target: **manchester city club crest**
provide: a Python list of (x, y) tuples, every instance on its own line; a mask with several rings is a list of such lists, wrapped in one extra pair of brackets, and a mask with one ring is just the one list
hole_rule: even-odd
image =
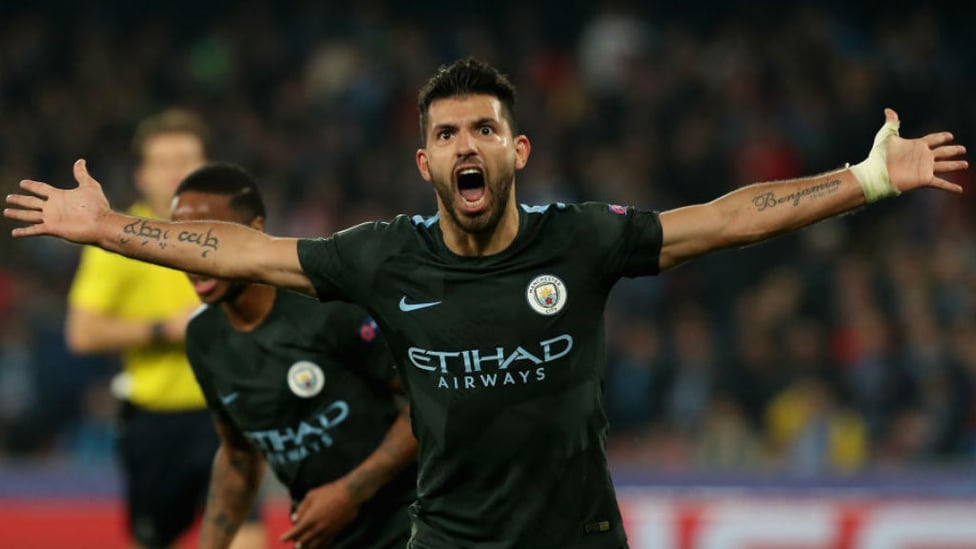
[(302, 398), (309, 398), (320, 393), (324, 385), (325, 380), (325, 376), (321, 368), (317, 365), (308, 361), (301, 361), (292, 365), (289, 369), (287, 375), (287, 379), (289, 387), (293, 393)]
[(533, 279), (529, 284), (527, 288), (527, 300), (532, 309), (541, 314), (548, 316), (558, 313), (565, 305), (567, 298), (567, 291), (563, 282), (558, 278), (552, 275), (540, 275)]

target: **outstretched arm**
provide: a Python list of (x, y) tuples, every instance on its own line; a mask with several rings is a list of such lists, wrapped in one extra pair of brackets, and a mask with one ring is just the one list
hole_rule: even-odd
[(21, 181), (20, 187), (31, 194), (7, 195), (6, 202), (12, 207), (4, 210), (5, 217), (26, 222), (30, 225), (12, 230), (14, 237), (49, 235), (82, 244), (91, 244), (128, 257), (177, 269), (227, 279), (260, 282), (291, 289), (314, 295), (314, 288), (302, 270), (298, 257), (296, 239), (272, 237), (240, 224), (214, 221), (200, 222), (171, 222), (151, 220), (120, 214), (111, 210), (99, 183), (89, 175), (83, 159), (74, 164), (74, 176), (79, 185), (73, 189), (59, 189), (45, 183), (29, 180)]
[(216, 419), (215, 424), (221, 443), (214, 458), (206, 506), (201, 521), (199, 547), (203, 549), (223, 549), (229, 547), (254, 502), (263, 478), (265, 461), (259, 450), (249, 443), (232, 424), (222, 419)]
[(943, 179), (940, 174), (966, 169), (969, 163), (959, 157), (966, 152), (963, 146), (949, 144), (954, 137), (948, 132), (933, 133), (917, 139), (904, 139), (898, 136), (899, 121), (896, 113), (890, 109), (885, 109), (886, 123), (878, 133), (868, 159), (854, 167), (816, 176), (787, 181), (755, 184), (738, 189), (711, 202), (662, 212), (660, 217), (663, 234), (660, 268), (666, 270), (695, 257), (716, 250), (754, 243), (854, 209), (875, 200), (922, 187), (930, 187), (961, 194), (962, 188)]
[(354, 520), (360, 507), (377, 493), (381, 487), (390, 481), (417, 457), (417, 443), (411, 431), (409, 415), (409, 406), (405, 406), (377, 448), (358, 466), (341, 478), (309, 491), (292, 514), (293, 527), (281, 536), (281, 541), (296, 541), (296, 546), (311, 547), (325, 546), (348, 524)]

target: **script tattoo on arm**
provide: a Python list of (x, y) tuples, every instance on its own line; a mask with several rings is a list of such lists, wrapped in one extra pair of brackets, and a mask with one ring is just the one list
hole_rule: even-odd
[(810, 186), (778, 197), (774, 192), (768, 191), (761, 193), (751, 200), (759, 213), (760, 212), (785, 204), (789, 204), (794, 207), (798, 207), (802, 199), (807, 198), (814, 199), (822, 197), (835, 192), (840, 188), (842, 182), (837, 179), (815, 184)]
[(164, 249), (168, 246), (169, 230), (165, 231), (158, 227), (154, 227), (148, 220), (139, 219), (123, 227), (123, 235), (119, 240), (121, 244), (126, 244), (134, 238), (142, 238), (141, 246), (145, 246), (151, 242), (156, 242), (160, 249)]
[[(123, 227), (123, 233), (119, 240), (120, 244), (127, 244), (133, 239), (142, 239), (141, 246), (145, 246), (151, 243), (158, 245), (160, 249), (164, 249), (169, 245), (170, 237), (170, 231), (153, 225), (150, 221), (139, 219)], [(218, 250), (219, 246), (219, 238), (212, 234), (213, 229), (209, 229), (205, 232), (181, 231), (176, 235), (176, 241), (195, 245), (201, 249), (201, 257), (207, 257), (210, 252)]]
[(219, 243), (219, 239), (212, 235), (212, 229), (208, 229), (205, 233), (186, 231), (182, 231), (177, 235), (177, 240), (181, 242), (185, 242), (197, 245), (202, 248), (201, 257), (207, 257), (211, 249), (215, 251), (218, 250)]

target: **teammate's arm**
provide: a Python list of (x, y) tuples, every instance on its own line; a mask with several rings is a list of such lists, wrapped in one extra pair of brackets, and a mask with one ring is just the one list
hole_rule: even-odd
[(152, 322), (124, 319), (105, 314), (76, 307), (69, 307), (66, 320), (65, 333), (68, 349), (78, 355), (122, 351), (137, 347), (161, 343), (175, 343), (183, 340), (190, 311), (182, 312), (162, 322)]
[(30, 224), (12, 231), (14, 237), (49, 235), (78, 243), (94, 245), (125, 256), (185, 271), (226, 279), (266, 283), (315, 295), (313, 285), (302, 270), (297, 251), (297, 239), (273, 237), (237, 223), (211, 221), (203, 222), (170, 222), (151, 220), (125, 215), (112, 211), (99, 183), (88, 174), (84, 161), (80, 160), (74, 164), (74, 175), (79, 187), (65, 190), (41, 182), (26, 180), (19, 185), (31, 195), (8, 195), (6, 201), (13, 207), (3, 210), (6, 217)]
[(261, 484), (265, 468), (265, 461), (259, 450), (246, 440), (236, 427), (225, 419), (215, 415), (215, 426), (221, 442), (214, 458), (206, 505), (201, 524), (199, 543), (201, 549), (221, 549), (229, 547), (237, 531), (245, 519), (255, 500)]
[(922, 187), (929, 187), (960, 193), (962, 188), (941, 178), (939, 174), (965, 169), (969, 165), (958, 157), (966, 152), (963, 146), (948, 144), (954, 137), (948, 132), (933, 133), (917, 139), (898, 138), (898, 116), (892, 109), (886, 109), (886, 123), (878, 133), (868, 159), (854, 167), (816, 176), (781, 182), (755, 184), (739, 189), (708, 203), (675, 209), (660, 214), (663, 237), (659, 266), (663, 271), (695, 257), (715, 250), (757, 242), (851, 210), (877, 199)]
[(375, 495), (377, 491), (417, 458), (417, 443), (411, 431), (409, 406), (405, 406), (386, 434), (380, 444), (362, 463), (340, 479), (309, 491), (291, 516), (294, 526), (281, 536), (281, 540), (299, 542), (305, 547), (316, 547), (328, 543), (346, 525), (355, 519), (361, 506)]

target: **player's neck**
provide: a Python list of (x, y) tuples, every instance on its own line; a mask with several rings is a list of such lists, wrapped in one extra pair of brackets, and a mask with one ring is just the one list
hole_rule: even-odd
[(273, 307), (276, 295), (276, 287), (259, 284), (249, 284), (237, 297), (230, 301), (222, 303), (222, 307), (232, 327), (236, 330), (244, 332), (252, 331), (266, 319)]
[(482, 233), (471, 233), (464, 230), (455, 224), (449, 215), (441, 214), (440, 219), (440, 224), (445, 246), (454, 254), (464, 257), (475, 257), (495, 255), (507, 249), (516, 238), (519, 226), (519, 214), (514, 200), (510, 200), (506, 207), (505, 212), (493, 229)]

